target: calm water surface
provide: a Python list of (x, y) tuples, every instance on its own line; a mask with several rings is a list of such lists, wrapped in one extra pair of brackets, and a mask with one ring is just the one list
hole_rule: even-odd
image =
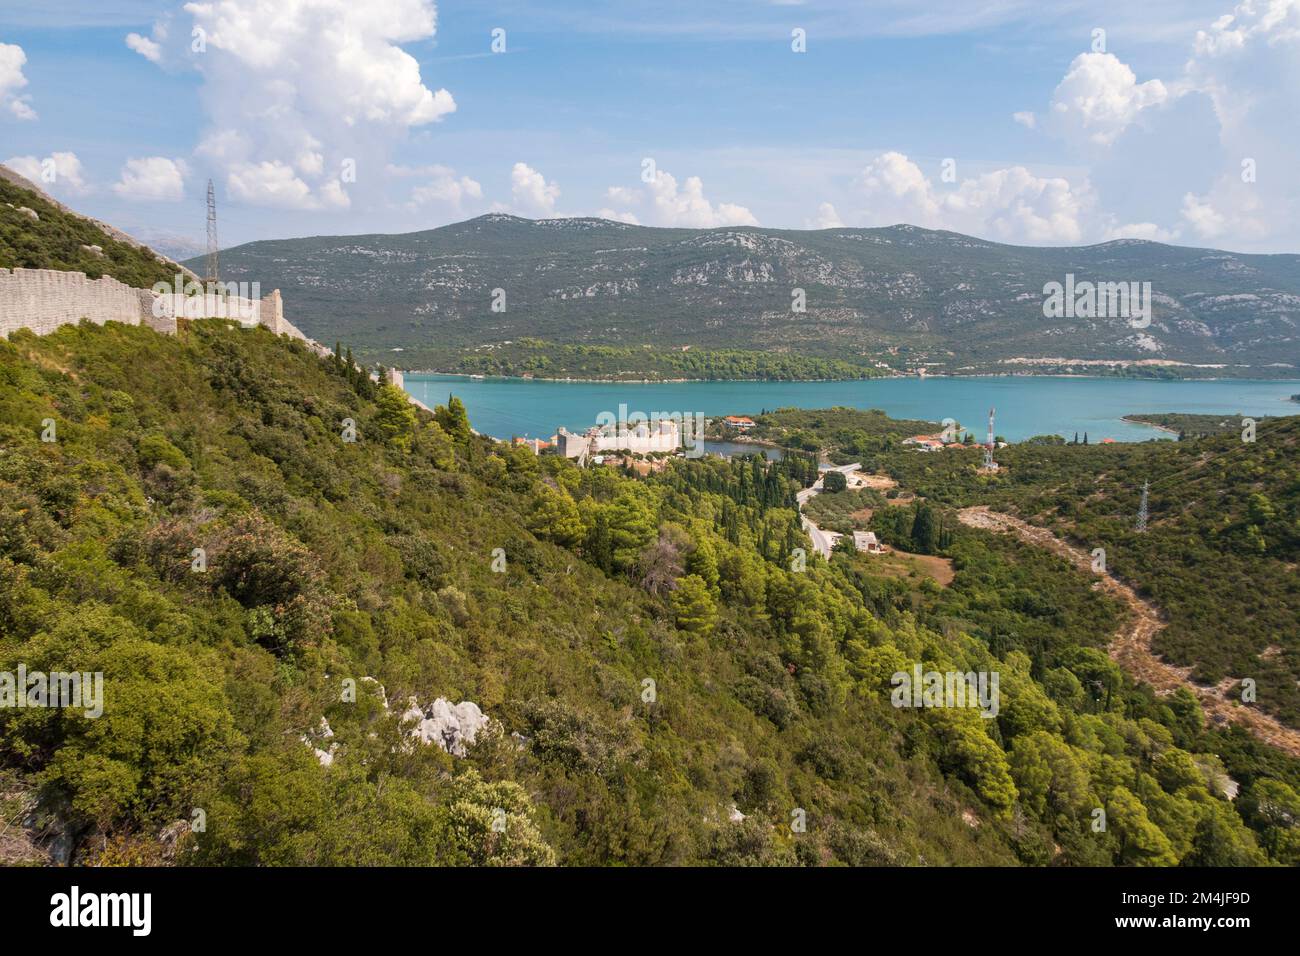
[(1096, 378), (1020, 377), (900, 378), (859, 381), (801, 382), (696, 382), (651, 384), (558, 382), (497, 378), (472, 379), (466, 376), (407, 374), (406, 390), (429, 406), (445, 403), (450, 393), (464, 400), (474, 428), (501, 440), (516, 436), (549, 438), (561, 424), (573, 431), (593, 425), (601, 411), (617, 413), (621, 403), (631, 412), (701, 412), (709, 416), (753, 414), (782, 407), (827, 408), (834, 406), (881, 409), (893, 417), (938, 421), (951, 416), (982, 439), (989, 407), (997, 407), (996, 432), (1014, 442), (1037, 434), (1060, 434), (1068, 438), (1087, 432), (1090, 440), (1141, 441), (1167, 433), (1120, 421), (1123, 414), (1173, 412), (1258, 416), (1300, 414), (1300, 405), (1288, 399), (1300, 391), (1300, 381), (1250, 380), (1162, 382)]

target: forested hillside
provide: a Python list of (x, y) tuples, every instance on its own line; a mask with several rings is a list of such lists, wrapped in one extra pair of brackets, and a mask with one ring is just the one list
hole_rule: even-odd
[[(183, 325), (175, 338), (121, 325), (66, 327), (41, 340), (21, 331), (0, 346), (0, 668), (104, 672), (103, 717), (46, 708), (0, 709), (0, 793), (36, 846), (62, 847), (78, 862), (170, 861), (179, 864), (1136, 864), (1296, 862), (1297, 767), (1238, 732), (1207, 728), (1191, 695), (1159, 699), (1128, 682), (1098, 646), (1097, 632), (1121, 612), (1064, 563), (982, 551), (973, 532), (950, 543), (961, 567), (949, 593), (880, 578), (859, 556), (808, 557), (793, 494), (815, 477), (808, 461), (678, 461), (644, 479), (478, 438), (454, 398), (430, 416), (336, 359), (320, 359), (293, 342), (211, 321)], [(929, 670), (1000, 673), (1001, 699), (994, 719), (964, 708), (891, 706), (891, 676), (917, 663)], [(409, 697), (476, 702), (492, 721), (460, 756), (412, 739), (403, 716)], [(1235, 802), (1225, 799), (1225, 773), (1243, 787)], [(1030, 601), (1034, 592), (1063, 595), (1051, 608)]]
[[(1155, 650), (1176, 664), (1192, 666), (1194, 679), (1207, 683), (1248, 676), (1258, 684), (1258, 705), (1293, 726), (1300, 724), (1300, 633), (1300, 577), (1300, 416), (1259, 420), (1253, 441), (1244, 441), (1241, 416), (1165, 416), (1171, 427), (1212, 434), (1183, 440), (1090, 445), (1057, 439), (1057, 444), (1033, 440), (998, 450), (999, 471), (995, 476), (978, 471), (979, 448), (924, 454), (898, 445), (905, 428), (854, 436), (828, 426), (842, 417), (825, 415), (819, 427), (808, 412), (779, 412), (760, 418), (759, 434), (803, 427), (807, 444), (888, 472), (907, 489), (935, 504), (956, 507), (985, 504), (1046, 526), (1087, 550), (1105, 548), (1108, 566), (1161, 608), (1169, 623), (1156, 639)], [(1136, 529), (1143, 485), (1149, 481), (1149, 523), (1145, 533)]]
[(107, 275), (135, 288), (148, 288), (158, 282), (173, 284), (180, 267), (164, 259), (148, 248), (110, 234), (99, 223), (69, 211), (39, 192), (22, 186), (21, 178), (7, 170), (0, 174), (0, 268), (50, 269), (82, 272), (92, 279)]

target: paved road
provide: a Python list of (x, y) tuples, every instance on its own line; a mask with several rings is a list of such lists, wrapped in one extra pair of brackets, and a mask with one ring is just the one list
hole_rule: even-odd
[[(803, 529), (809, 536), (816, 552), (822, 555), (825, 559), (829, 560), (834, 546), (842, 535), (836, 532), (823, 530), (801, 513), (801, 518)], [(823, 481), (820, 477), (812, 486), (797, 492), (796, 498), (801, 511), (809, 499), (823, 490)]]

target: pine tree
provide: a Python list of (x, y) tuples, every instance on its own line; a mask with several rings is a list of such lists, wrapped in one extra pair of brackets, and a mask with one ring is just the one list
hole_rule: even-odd
[(469, 443), (472, 435), (472, 431), (464, 404), (461, 400), (453, 395), (449, 395), (447, 406), (438, 406), (435, 410), (435, 419), (447, 434), (460, 443)]
[(913, 550), (922, 554), (931, 554), (935, 551), (936, 537), (933, 512), (929, 506), (923, 504), (918, 507), (913, 523), (911, 534)]

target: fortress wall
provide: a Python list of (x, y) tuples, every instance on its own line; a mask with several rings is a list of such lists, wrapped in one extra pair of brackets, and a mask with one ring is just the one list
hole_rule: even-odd
[(107, 276), (94, 280), (88, 279), (83, 272), (20, 269), (0, 269), (0, 337), (6, 337), (16, 329), (27, 328), (39, 335), (48, 334), (62, 325), (78, 323), (84, 319), (99, 324), (115, 321), (138, 326), (146, 316), (145, 296), (152, 300), (152, 292), (135, 289)]
[(302, 342), (320, 357), (330, 357), (332, 350), (309, 338), (284, 317), (282, 296), (278, 289), (258, 299), (229, 295), (208, 294), (189, 296), (171, 292), (160, 295), (149, 289), (136, 289), (108, 276), (93, 280), (80, 272), (16, 268), (12, 270), (0, 268), (0, 338), (7, 338), (12, 332), (26, 328), (38, 335), (50, 334), (61, 326), (88, 320), (99, 325), (113, 320), (131, 325), (144, 325), (162, 334), (176, 334), (178, 317), (191, 319), (226, 318), (249, 327), (260, 324), (277, 335), (285, 335)]
[(328, 354), (328, 350), (316, 344), (284, 318), (282, 298), (278, 289), (259, 299), (209, 294), (188, 297), (174, 293), (159, 295), (150, 290), (133, 288), (107, 276), (92, 281), (80, 272), (22, 269), (0, 269), (0, 338), (24, 327), (44, 336), (61, 326), (87, 320), (98, 324), (113, 321), (146, 326), (163, 334), (175, 334), (177, 318), (228, 318), (249, 326), (261, 324), (276, 334), (285, 334), (306, 343), (319, 353)]

